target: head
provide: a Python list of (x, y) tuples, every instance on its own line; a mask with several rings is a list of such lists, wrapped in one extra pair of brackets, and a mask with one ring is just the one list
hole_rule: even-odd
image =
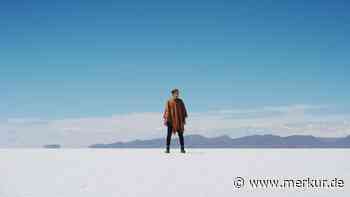
[(173, 89), (171, 92), (173, 98), (178, 98), (179, 96), (179, 90), (177, 89)]

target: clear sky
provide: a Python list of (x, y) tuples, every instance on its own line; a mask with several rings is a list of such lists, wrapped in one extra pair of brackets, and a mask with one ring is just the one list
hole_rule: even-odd
[(252, 109), (287, 106), (323, 106), (333, 106), (343, 114), (349, 112), (350, 56), (350, 3), (345, 0), (309, 0), (278, 1), (266, 0), (240, 0), (194, 1), (189, 0), (167, 1), (156, 0), (142, 1), (102, 1), (70, 0), (50, 1), (40, 0), (24, 1), (14, 0), (0, 3), (0, 117), (7, 132), (23, 130), (13, 127), (9, 130), (10, 119), (46, 120), (77, 119), (91, 117), (109, 117), (114, 115), (162, 111), (170, 89), (176, 87), (182, 90), (182, 95), (190, 112), (197, 113), (237, 109)]

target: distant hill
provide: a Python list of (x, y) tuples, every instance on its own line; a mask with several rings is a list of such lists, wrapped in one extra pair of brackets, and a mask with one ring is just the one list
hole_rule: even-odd
[(49, 145), (45, 145), (42, 147), (49, 149), (57, 149), (62, 147), (58, 144), (47, 144)]
[[(342, 138), (325, 138), (317, 137), (306, 135), (294, 135), (285, 137), (281, 137), (276, 135), (253, 135), (244, 137), (236, 138), (232, 138), (226, 135), (215, 137), (210, 138), (199, 135), (186, 135), (185, 138), (185, 146), (188, 148), (350, 148), (350, 136)], [(163, 148), (165, 145), (165, 138), (156, 138), (158, 139), (142, 140), (137, 140), (126, 142), (117, 142), (109, 144), (94, 144), (88, 147), (91, 148)], [(173, 138), (171, 147), (178, 147), (179, 143), (177, 138)]]

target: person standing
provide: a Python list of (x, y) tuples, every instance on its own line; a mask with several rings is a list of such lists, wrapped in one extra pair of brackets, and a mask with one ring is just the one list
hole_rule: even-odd
[(184, 129), (184, 125), (186, 124), (187, 112), (184, 102), (179, 97), (180, 93), (178, 89), (174, 89), (171, 91), (172, 97), (166, 103), (165, 109), (163, 117), (164, 121), (164, 125), (167, 126), (166, 148), (165, 154), (166, 153), (170, 153), (170, 144), (172, 135), (178, 133), (181, 149), (181, 153), (185, 153), (184, 144), (184, 135), (183, 137)]

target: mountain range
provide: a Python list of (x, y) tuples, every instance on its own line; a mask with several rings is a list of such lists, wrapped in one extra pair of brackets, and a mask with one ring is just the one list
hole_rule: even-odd
[[(200, 135), (186, 135), (185, 138), (185, 144), (186, 148), (350, 148), (350, 135), (346, 137), (332, 138), (319, 137), (315, 137), (310, 135), (295, 135), (284, 137), (279, 136), (275, 135), (254, 135), (237, 138), (232, 138), (226, 135), (215, 137), (207, 137)], [(140, 140), (136, 140), (125, 142), (118, 142), (107, 144), (94, 144), (88, 147), (91, 148), (163, 148), (165, 145), (165, 138), (156, 138), (158, 139)], [(171, 147), (178, 147), (179, 145), (178, 138), (173, 138)]]

